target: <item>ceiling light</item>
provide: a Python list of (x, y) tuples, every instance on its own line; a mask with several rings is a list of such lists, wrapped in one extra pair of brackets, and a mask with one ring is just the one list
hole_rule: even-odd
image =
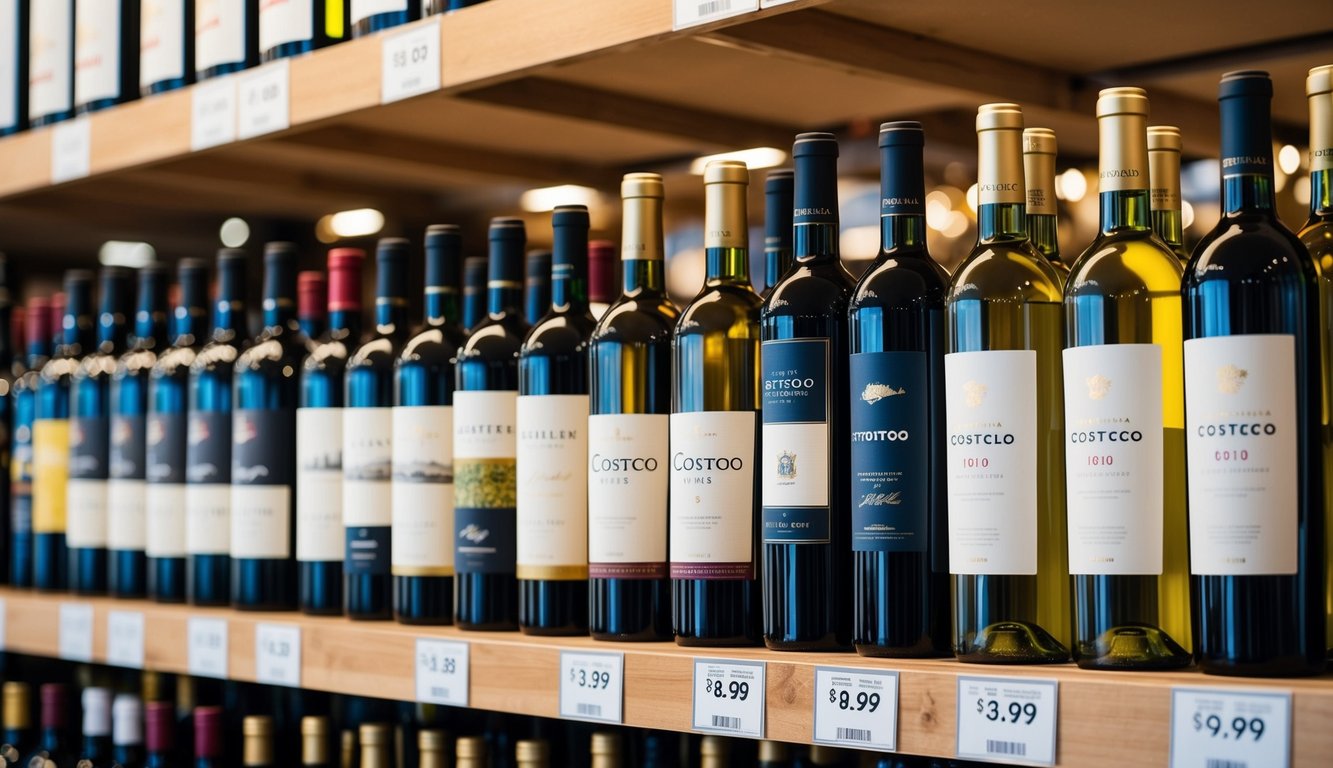
[(973, 183), (968, 189), (965, 194), (965, 199), (968, 207), (975, 213), (978, 209), (978, 187), (976, 183)]
[(592, 188), (578, 185), (561, 185), (549, 187), (530, 189), (521, 194), (520, 205), (525, 212), (543, 213), (552, 211), (555, 207), (563, 205), (584, 205), (593, 209), (601, 199), (598, 191)]
[(155, 256), (155, 250), (151, 245), (145, 242), (138, 242), (116, 241), (104, 241), (99, 251), (99, 261), (102, 265), (123, 267), (135, 269), (143, 267), (151, 263)]
[(754, 148), (698, 157), (691, 164), (691, 174), (696, 175), (702, 175), (707, 165), (715, 160), (738, 160), (744, 162), (749, 169), (753, 170), (778, 166), (787, 160), (788, 155), (786, 151), (770, 147)]
[(1073, 167), (1063, 172), (1057, 179), (1058, 189), (1062, 191), (1064, 199), (1070, 202), (1078, 202), (1084, 197), (1087, 191), (1087, 179), (1081, 171)]
[(1293, 175), (1300, 169), (1301, 161), (1301, 152), (1293, 145), (1288, 144), (1281, 147), (1278, 153), (1277, 159), (1278, 165), (1282, 172), (1288, 175)]
[(363, 208), (338, 212), (331, 215), (328, 224), (329, 230), (335, 235), (342, 238), (361, 237), (373, 235), (377, 233), (383, 228), (385, 220), (383, 213), (378, 210), (370, 208)]
[(941, 230), (943, 235), (951, 239), (958, 238), (967, 232), (969, 224), (969, 220), (967, 216), (959, 211), (951, 211), (945, 225)]
[(1294, 197), (1297, 203), (1301, 205), (1309, 205), (1311, 196), (1311, 184), (1309, 176), (1304, 176), (1297, 179), (1294, 183), (1292, 191)]
[(880, 243), (880, 227), (871, 225), (845, 228), (840, 235), (840, 252), (843, 258), (851, 260), (863, 260), (872, 258), (878, 254)]
[(246, 221), (237, 217), (225, 219), (220, 228), (219, 235), (222, 245), (229, 248), (239, 248), (247, 242), (250, 235), (250, 228)]
[(1191, 227), (1194, 222), (1195, 216), (1193, 206), (1187, 201), (1182, 200), (1182, 228), (1187, 229)]

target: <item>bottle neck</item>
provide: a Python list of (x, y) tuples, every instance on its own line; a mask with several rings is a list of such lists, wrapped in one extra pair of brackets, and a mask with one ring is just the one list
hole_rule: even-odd
[(773, 249), (765, 251), (765, 285), (770, 288), (776, 284), (791, 266), (793, 259), (790, 249)]
[(1052, 262), (1059, 262), (1061, 258), (1058, 240), (1058, 216), (1046, 214), (1027, 214), (1026, 219), (1026, 226), (1030, 240), (1035, 248)]
[(291, 297), (277, 296), (265, 297), (263, 311), (264, 323), (267, 328), (286, 328), (292, 325), (296, 316), (296, 306)]
[(1317, 170), (1311, 174), (1311, 188), (1310, 213), (1312, 218), (1325, 218), (1333, 216), (1333, 169)]
[(375, 314), (377, 331), (382, 334), (400, 333), (406, 331), (407, 327), (408, 304), (405, 298), (400, 296), (379, 296), (376, 300), (376, 310)]
[(978, 215), (978, 241), (982, 243), (1000, 241), (1027, 240), (1025, 207), (1024, 203), (990, 203), (979, 206)]
[(923, 215), (885, 215), (880, 217), (881, 225), (881, 249), (885, 251), (907, 249), (916, 250), (925, 244), (925, 219)]
[(1223, 210), (1225, 215), (1235, 215), (1245, 213), (1262, 213), (1271, 215), (1274, 207), (1274, 187), (1272, 175), (1264, 174), (1241, 174), (1223, 177)]
[(805, 265), (836, 263), (839, 259), (839, 224), (830, 222), (797, 223), (794, 227), (793, 240), (794, 258), (796, 262)]
[(588, 291), (586, 275), (586, 270), (580, 273), (576, 265), (556, 264), (553, 269), (551, 289), (551, 301), (552, 307), (561, 311), (580, 310), (588, 305)]
[(622, 262), (622, 277), (623, 291), (625, 295), (634, 296), (644, 293), (662, 293), (665, 287), (664, 270), (664, 262), (660, 259), (630, 259)]
[(213, 338), (218, 339), (229, 339), (240, 336), (244, 336), (246, 328), (244, 303), (239, 300), (231, 300), (219, 298), (214, 308), (213, 319)]
[(750, 285), (748, 249), (733, 247), (716, 247), (706, 249), (706, 284), (710, 286), (724, 284)]
[(1145, 231), (1150, 229), (1150, 190), (1119, 190), (1100, 193), (1100, 208), (1101, 230), (1105, 235), (1121, 230)]
[(160, 350), (166, 346), (169, 334), (167, 313), (158, 309), (146, 308), (141, 310), (136, 314), (135, 329), (135, 346), (142, 349), (153, 349)]
[(432, 327), (439, 327), (452, 320), (456, 323), (460, 315), (458, 289), (447, 286), (427, 286), (424, 294), (425, 324)]
[(489, 281), (487, 292), (487, 309), (490, 314), (497, 315), (504, 313), (521, 313), (523, 304), (523, 287), (516, 281)]
[(301, 316), (298, 321), (299, 329), (307, 338), (314, 339), (322, 335), (325, 327), (325, 318), (322, 316)]
[(207, 309), (202, 306), (195, 307), (178, 307), (176, 310), (174, 326), (174, 343), (178, 345), (190, 344), (203, 339), (207, 331)]

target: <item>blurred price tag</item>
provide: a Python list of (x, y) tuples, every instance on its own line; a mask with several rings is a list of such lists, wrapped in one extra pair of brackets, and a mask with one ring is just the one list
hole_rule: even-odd
[(106, 660), (109, 665), (139, 669), (144, 667), (144, 616), (142, 612), (113, 610), (108, 612), (107, 621), (107, 647)]
[(196, 151), (235, 141), (237, 133), (237, 86), (235, 77), (219, 77), (197, 84), (191, 89), (192, 103), (191, 126), (191, 149)]
[(416, 642), (416, 697), (419, 702), (466, 707), (469, 702), (469, 645), (465, 642), (418, 638)]
[(72, 661), (89, 662), (93, 659), (94, 609), (89, 603), (62, 603), (60, 607), (59, 620), (59, 658)]
[(623, 653), (590, 653), (562, 651), (560, 667), (560, 716), (565, 718), (586, 719), (619, 724), (623, 722)]
[(226, 619), (191, 617), (188, 623), (188, 671), (190, 675), (222, 679), (226, 679), (228, 672), (228, 631)]
[(91, 139), (91, 121), (86, 116), (58, 123), (54, 126), (51, 133), (51, 173), (52, 183), (59, 183), (88, 176), (90, 171)]
[(382, 76), (381, 103), (388, 103), (437, 90), (441, 87), (440, 23), (438, 16), (426, 23), (413, 26), (402, 32), (383, 36), (382, 45)]
[(1280, 691), (1251, 691), (1177, 687), (1172, 689), (1170, 768), (1221, 768), (1265, 766), (1284, 768), (1290, 765), (1291, 715), (1292, 693)]
[(816, 668), (814, 706), (814, 741), (827, 744), (891, 751), (896, 749), (898, 677), (896, 672), (820, 666)]
[(301, 632), (299, 627), (290, 625), (262, 623), (256, 625), (255, 653), (256, 661), (256, 680), (260, 683), (299, 687), (301, 680)]
[(760, 6), (759, 0), (673, 0), (673, 29), (680, 29), (758, 10)]
[(245, 139), (289, 128), (289, 59), (282, 59), (237, 76), (237, 138)]
[(1058, 715), (1058, 682), (1051, 680), (960, 676), (957, 681), (957, 757), (1045, 765), (1055, 765)]
[(696, 658), (694, 665), (692, 726), (694, 730), (763, 739), (765, 724), (765, 664), (761, 662), (702, 659)]

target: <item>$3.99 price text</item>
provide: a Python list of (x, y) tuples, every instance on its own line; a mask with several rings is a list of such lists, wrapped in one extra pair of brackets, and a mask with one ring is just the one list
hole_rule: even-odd
[(590, 670), (586, 668), (570, 668), (569, 673), (569, 682), (581, 688), (598, 689), (608, 689), (612, 680), (610, 671)]
[(1038, 713), (1038, 706), (1033, 702), (1021, 703), (1017, 701), (1012, 701), (1002, 707), (999, 701), (992, 699), (977, 698), (976, 703), (976, 712), (992, 722), (1002, 722), (1026, 725), (1030, 725), (1036, 720)]

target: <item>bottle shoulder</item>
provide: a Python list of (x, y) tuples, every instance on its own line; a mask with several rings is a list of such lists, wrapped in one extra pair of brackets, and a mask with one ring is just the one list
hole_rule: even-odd
[(964, 300), (978, 300), (1059, 303), (1062, 299), (1062, 281), (1054, 266), (1026, 240), (978, 243), (952, 276), (946, 303)]
[(1313, 258), (1316, 267), (1325, 279), (1333, 278), (1333, 213), (1323, 215), (1312, 215), (1299, 232), (1299, 237)]
[(1264, 280), (1316, 280), (1317, 272), (1310, 252), (1296, 235), (1279, 222), (1267, 215), (1243, 215), (1225, 216), (1198, 243), (1186, 268), (1184, 280), (1188, 286), (1216, 280), (1235, 281)]
[(354, 349), (347, 358), (346, 367), (350, 370), (362, 368), (379, 369), (391, 369), (395, 362), (401, 350), (402, 344), (405, 340), (403, 334), (380, 334), (366, 340)]
[(460, 349), (458, 354), (460, 359), (476, 357), (491, 357), (517, 354), (527, 330), (527, 325), (518, 313), (507, 312), (498, 316), (488, 315), (473, 329)]
[(1129, 296), (1139, 294), (1179, 293), (1183, 270), (1180, 260), (1168, 246), (1149, 230), (1123, 230), (1115, 232), (1099, 234), (1072, 265), (1065, 289), (1065, 298), (1085, 296)]
[(899, 251), (882, 251), (858, 281), (849, 300), (851, 311), (864, 307), (892, 307), (930, 305), (942, 305), (949, 283), (949, 273), (922, 249), (909, 254)]
[(447, 324), (438, 326), (429, 326), (421, 330), (406, 341), (398, 357), (396, 365), (401, 366), (417, 363), (447, 363), (456, 358), (459, 348), (466, 342), (467, 333), (456, 325)]
[(530, 328), (524, 339), (520, 353), (522, 357), (579, 353), (585, 350), (597, 323), (585, 307), (578, 311), (549, 313)]
[(704, 288), (685, 308), (678, 319), (675, 329), (676, 336), (724, 332), (730, 338), (759, 338), (759, 320), (764, 301), (760, 296), (747, 286), (722, 284)]
[(158, 355), (150, 349), (136, 349), (121, 355), (114, 375), (114, 379), (135, 378), (147, 375), (153, 370), (157, 363)]
[(680, 316), (680, 309), (664, 295), (642, 295), (633, 297), (622, 295), (606, 312), (596, 326), (590, 341), (593, 346), (603, 342), (618, 343), (649, 343), (669, 339)]
[(855, 281), (847, 270), (838, 262), (794, 263), (783, 278), (770, 290), (763, 306), (762, 315), (766, 317), (773, 315), (800, 315), (825, 314), (831, 305), (845, 306), (855, 288)]

